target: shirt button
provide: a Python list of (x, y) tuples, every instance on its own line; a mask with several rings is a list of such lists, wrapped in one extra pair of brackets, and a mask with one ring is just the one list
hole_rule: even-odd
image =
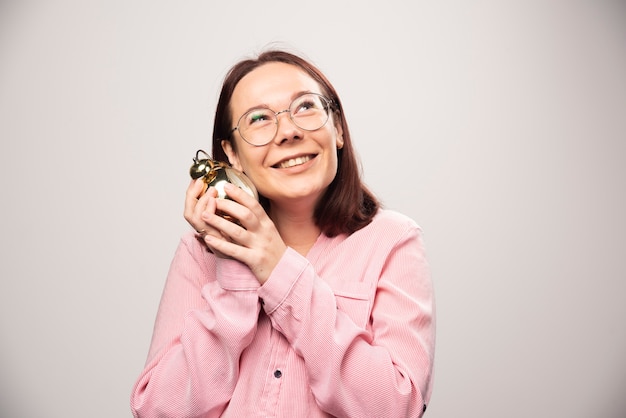
[(275, 370), (274, 373), (274, 377), (277, 378), (281, 378), (282, 376), (282, 372), (279, 370)]

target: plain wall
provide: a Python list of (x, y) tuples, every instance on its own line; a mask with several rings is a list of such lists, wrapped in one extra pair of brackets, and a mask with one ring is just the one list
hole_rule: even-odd
[(626, 7), (620, 1), (407, 1), (227, 2), (144, 0), (0, 1), (0, 161), (2, 258), (0, 264), (0, 416), (10, 418), (131, 417), (128, 405), (131, 387), (143, 367), (168, 266), (180, 236), (189, 228), (181, 216), (192, 157), (198, 148), (209, 148), (214, 109), (220, 84), (229, 66), (272, 43), (304, 53), (326, 73), (341, 95), (367, 182), (389, 207), (411, 216), (423, 227), (436, 290), (438, 315), (435, 387), (427, 418), (481, 417), (622, 418), (626, 415), (626, 266)]

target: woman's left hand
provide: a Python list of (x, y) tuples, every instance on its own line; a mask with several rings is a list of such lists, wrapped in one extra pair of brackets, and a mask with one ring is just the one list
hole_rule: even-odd
[(210, 211), (205, 211), (202, 215), (202, 219), (210, 226), (220, 231), (227, 239), (223, 239), (210, 235), (204, 237), (206, 243), (221, 253), (247, 264), (262, 285), (266, 281), (286, 250), (286, 246), (274, 224), (258, 201), (241, 189), (231, 184), (226, 184), (224, 190), (230, 199), (222, 199), (216, 198), (217, 211), (221, 211), (237, 219), (241, 225), (232, 222)]

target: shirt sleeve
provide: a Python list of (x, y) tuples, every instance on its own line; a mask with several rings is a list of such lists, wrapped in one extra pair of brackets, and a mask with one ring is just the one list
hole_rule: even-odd
[(135, 417), (145, 418), (170, 416), (183, 417), (218, 417), (222, 413), (232, 394), (239, 375), (239, 356), (254, 338), (260, 307), (257, 291), (259, 284), (248, 268), (236, 261), (215, 258), (191, 235), (182, 240), (172, 261), (158, 311), (146, 366), (134, 386), (131, 397), (131, 409)]
[(337, 308), (336, 298), (331, 287), (317, 275), (312, 264), (291, 249), (258, 292), (264, 301), (264, 307), (273, 324), (286, 338), (294, 349), (304, 360), (311, 389), (320, 407), (328, 413), (338, 417), (371, 416), (400, 417), (421, 417), (430, 398), (435, 336), (434, 297), (429, 268), (426, 261), (419, 227), (415, 225), (405, 230), (384, 253), (377, 255), (382, 261), (371, 305), (371, 312), (368, 325), (364, 328), (355, 324), (346, 313)]

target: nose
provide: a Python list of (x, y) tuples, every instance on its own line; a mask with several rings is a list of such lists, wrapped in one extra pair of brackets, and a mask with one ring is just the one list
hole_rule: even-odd
[[(302, 139), (303, 134), (300, 128), (295, 124), (291, 118), (289, 109), (285, 109), (276, 113), (277, 123), (277, 133), (274, 140), (275, 143), (279, 144), (299, 139)], [(284, 120), (281, 124), (281, 114), (286, 114), (282, 119)]]

